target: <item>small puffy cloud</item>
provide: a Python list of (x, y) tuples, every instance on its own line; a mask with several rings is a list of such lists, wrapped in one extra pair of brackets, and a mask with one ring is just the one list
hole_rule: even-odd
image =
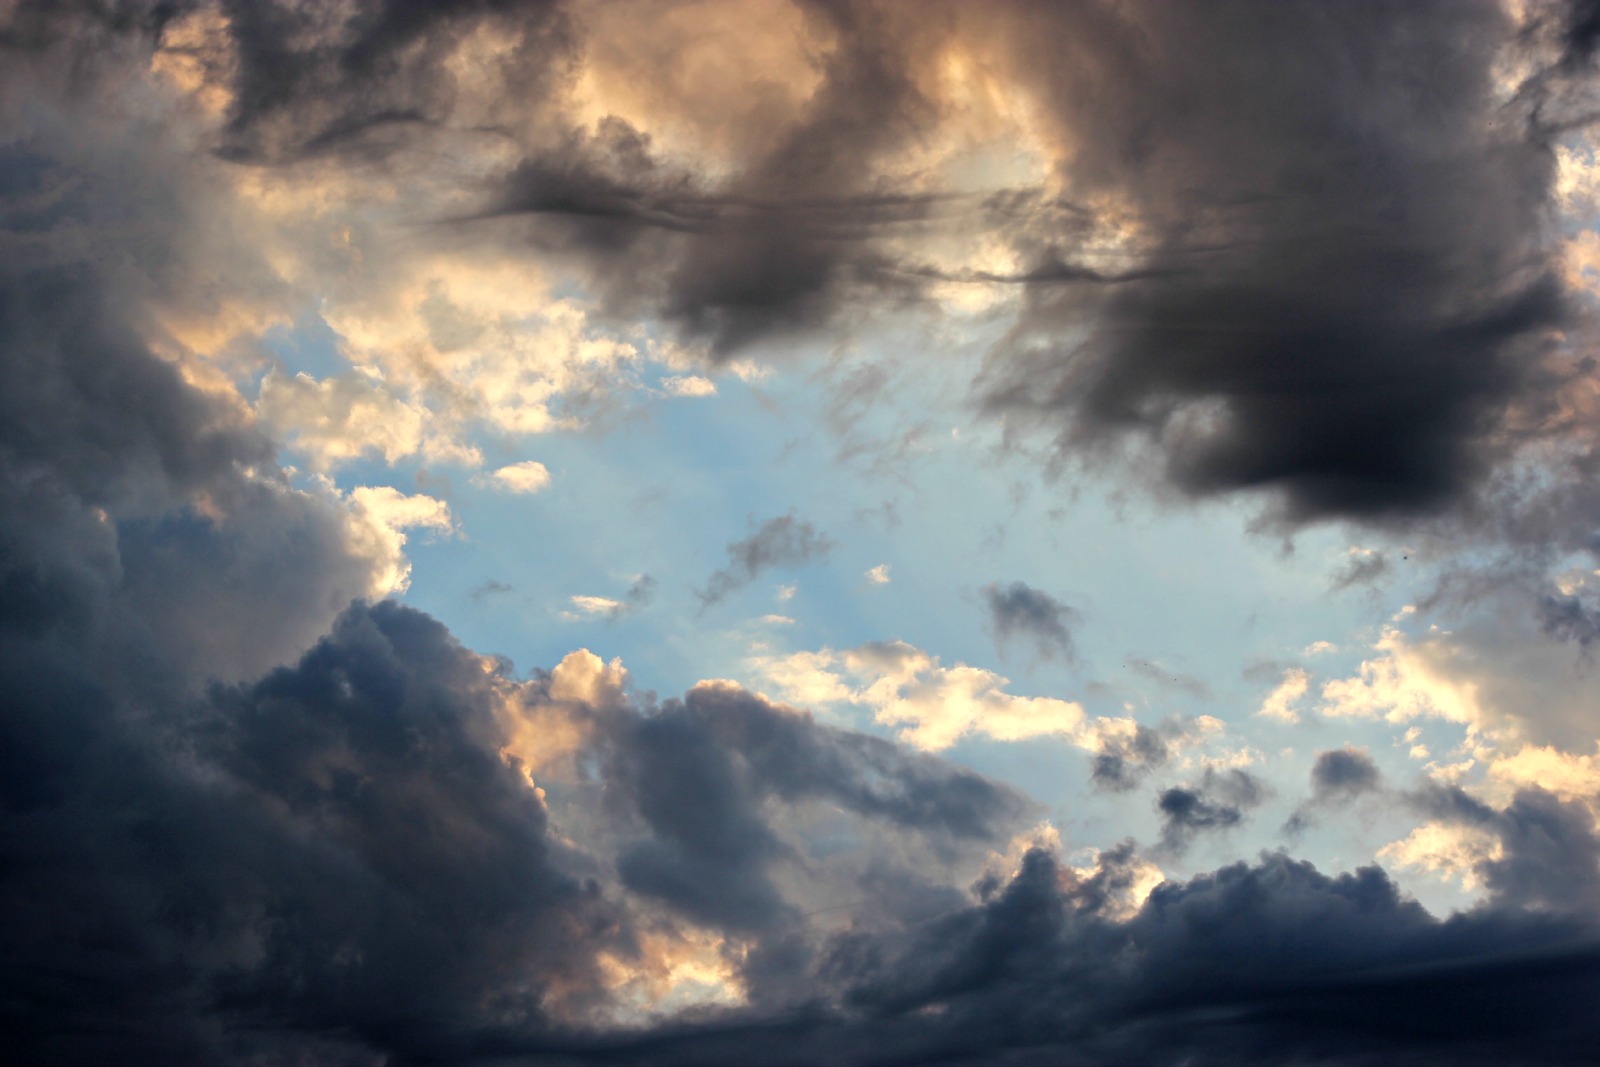
[(864, 577), (873, 584), (888, 584), (892, 580), (889, 573), (890, 564), (879, 564), (866, 571)]
[(596, 596), (574, 595), (569, 599), (575, 608), (584, 615), (609, 615), (621, 611), (625, 605), (619, 601), (603, 597)]
[(1280, 683), (1266, 698), (1257, 714), (1263, 717), (1287, 723), (1294, 723), (1300, 720), (1294, 705), (1308, 692), (1310, 676), (1304, 669), (1293, 667), (1285, 670)]
[(662, 379), (661, 385), (664, 391), (672, 396), (696, 398), (716, 395), (717, 388), (714, 382), (702, 376), (689, 375), (687, 376), (670, 376)]
[(793, 583), (778, 586), (775, 593), (776, 598), (781, 602), (787, 602), (793, 598), (797, 590), (797, 585)]
[(474, 479), (476, 484), (516, 494), (530, 494), (539, 492), (551, 483), (551, 474), (541, 462), (529, 460), (502, 467), (490, 473)]

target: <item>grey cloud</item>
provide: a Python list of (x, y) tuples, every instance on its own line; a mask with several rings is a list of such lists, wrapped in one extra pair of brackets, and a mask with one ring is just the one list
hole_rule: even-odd
[(1536, 609), (1537, 618), (1545, 632), (1566, 641), (1576, 642), (1586, 649), (1600, 637), (1600, 610), (1575, 595), (1548, 594), (1539, 600)]
[(625, 615), (641, 610), (653, 601), (658, 584), (657, 580), (648, 574), (642, 574), (630, 586), (625, 595), (625, 599), (607, 613), (607, 618), (613, 621)]
[(1006, 643), (1013, 640), (1022, 640), (1031, 644), (1042, 659), (1064, 658), (1071, 661), (1076, 655), (1070, 626), (1081, 619), (1075, 610), (1041, 590), (1016, 580), (1005, 587), (993, 582), (982, 589), (991, 627), (1002, 652)]
[(1181, 854), (1201, 832), (1228, 829), (1241, 823), (1249, 810), (1257, 806), (1266, 798), (1268, 787), (1259, 779), (1245, 771), (1236, 769), (1221, 773), (1208, 769), (1201, 782), (1195, 786), (1172, 787), (1162, 791), (1157, 798), (1157, 807), (1162, 816), (1162, 845)]
[(1376, 551), (1353, 555), (1343, 567), (1333, 577), (1333, 589), (1340, 590), (1373, 583), (1390, 570), (1390, 562), (1384, 553)]
[(1562, 800), (1538, 787), (1520, 790), (1506, 808), (1500, 811), (1454, 787), (1430, 786), (1411, 796), (1414, 804), (1438, 821), (1474, 827), (1492, 833), (1499, 841), (1501, 855), (1480, 860), (1476, 872), (1498, 904), (1507, 907), (1593, 914), (1600, 892), (1600, 836), (1596, 835), (1591, 809), (1586, 801)]
[(774, 707), (742, 690), (702, 686), (650, 715), (621, 724), (608, 743), (612, 795), (626, 797), (653, 835), (624, 853), (619, 868), (628, 888), (666, 901), (693, 918), (738, 930), (762, 930), (798, 917), (781, 899), (767, 869), (787, 852), (759, 813), (771, 798), (790, 804), (811, 800), (826, 801), (859, 815), (939, 837), (985, 841), (1020, 818), (1027, 807), (1017, 795), (976, 775), (872, 737), (818, 725), (810, 717)]
[(728, 565), (712, 574), (697, 595), (706, 607), (716, 603), (770, 569), (801, 566), (828, 553), (835, 543), (807, 521), (798, 519), (793, 513), (767, 520), (750, 537), (727, 545)]
[(891, 7), (820, 4), (804, 8), (812, 32), (838, 42), (817, 65), (821, 81), (797, 119), (762, 150), (745, 154), (733, 174), (713, 186), (690, 175), (662, 173), (643, 137), (619, 121), (602, 128), (590, 165), (576, 169), (535, 156), (513, 177), (496, 209), (562, 216), (578, 224), (555, 238), (580, 251), (606, 253), (594, 278), (620, 308), (644, 303), (723, 356), (753, 342), (834, 322), (853, 304), (901, 300), (920, 291), (921, 282), (896, 271), (885, 240), (934, 215), (945, 200), (941, 195), (887, 188), (874, 169), (884, 154), (932, 129), (938, 109), (924, 99), (911, 75), (912, 56), (895, 35), (936, 38), (946, 20), (939, 11), (913, 20)]
[(384, 0), (337, 14), (288, 3), (224, 0), (231, 44), (237, 58), (230, 69), (222, 55), (203, 56), (234, 94), (219, 151), (227, 159), (255, 163), (282, 163), (335, 153), (383, 156), (418, 140), (418, 133), (449, 124), (457, 90), (441, 60), (464, 35), (488, 26), (509, 42), (516, 64), (497, 72), (519, 96), (518, 108), (531, 110), (562, 74), (572, 43), (562, 4), (540, 0)]
[(1062, 1063), (1098, 1067), (1128, 1064), (1319, 1063), (1342, 1067), (1381, 1062), (1413, 1067), (1486, 1066), (1503, 1063), (1579, 1064), (1600, 1034), (1589, 1004), (1600, 991), (1600, 962), (1593, 921), (1567, 916), (1481, 908), (1440, 921), (1407, 897), (1375, 866), (1332, 877), (1280, 854), (1158, 887), (1134, 917), (1118, 922), (1107, 913), (1107, 885), (1126, 876), (1127, 850), (1111, 850), (1088, 880), (1069, 875), (1044, 851), (1029, 852), (1014, 878), (986, 885), (984, 901), (889, 935), (844, 934), (831, 938), (818, 969), (842, 1008), (818, 1006), (733, 1030), (712, 1023), (578, 1047), (626, 1064), (740, 1063), (753, 1046), (781, 1067), (818, 1062), (1000, 1064)]
[[(1141, 263), (1169, 273), (1089, 293), (1036, 286), (1010, 340), (995, 354), (985, 383), (989, 405), (1014, 418), (1035, 418), (1071, 455), (1104, 454), (1131, 443), (1153, 455), (1166, 483), (1193, 497), (1265, 489), (1292, 523), (1338, 517), (1377, 520), (1441, 508), (1464, 499), (1500, 457), (1488, 431), (1539, 381), (1531, 374), (1547, 331), (1568, 315), (1543, 238), (1553, 170), (1548, 136), (1533, 113), (1496, 98), (1495, 64), (1513, 36), (1501, 5), (1447, 2), (1434, 4), (1276, 5), (1270, 18), (1250, 3), (1171, 8), (1074, 5), (1044, 16), (1020, 7), (1013, 29), (1022, 60), (1052, 105), (1044, 112), (1076, 146), (1060, 175), (1079, 198), (1113, 190), (1139, 219)], [(1421, 83), (1392, 76), (1401, 70), (1428, 70)], [(1069, 340), (1073, 324), (1088, 324), (1087, 340)]]
[(489, 579), (469, 591), (469, 597), (476, 601), (482, 601), (494, 596), (504, 595), (514, 591), (514, 587), (508, 583), (495, 579)]
[(1348, 799), (1377, 788), (1381, 781), (1381, 773), (1369, 754), (1364, 751), (1346, 747), (1319, 753), (1313, 765), (1311, 776), (1314, 791), (1319, 799)]
[(1164, 766), (1169, 756), (1169, 746), (1162, 733), (1139, 723), (1132, 738), (1117, 738), (1107, 743), (1103, 751), (1093, 757), (1091, 763), (1091, 780), (1096, 788), (1117, 792), (1124, 792), (1132, 789), (1154, 770)]

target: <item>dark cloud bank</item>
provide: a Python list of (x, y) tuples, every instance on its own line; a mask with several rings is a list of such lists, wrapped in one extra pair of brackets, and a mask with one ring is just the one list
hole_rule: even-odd
[[(393, 603), (352, 603), (372, 577), (338, 500), (291, 487), (264, 435), (149, 350), (145, 300), (187, 291), (195, 278), (180, 241), (190, 198), (182, 173), (96, 171), (71, 118), (110, 53), (140, 50), (184, 4), (26, 4), (6, 28), (0, 198), (0, 1019), (6, 1060), (19, 1063), (1058, 1064), (1579, 1064), (1600, 1047), (1596, 843), (1587, 807), (1529, 790), (1500, 811), (1448, 790), (1427, 798), (1432, 813), (1497, 835), (1483, 905), (1441, 921), (1410, 901), (1375, 867), (1333, 877), (1278, 854), (1161, 887), (1129, 918), (1111, 906), (1133, 853), (1113, 850), (1085, 877), (1038, 850), (973, 886), (951, 885), (889, 849), (849, 872), (860, 914), (829, 924), (789, 899), (795, 821), (818, 806), (947, 858), (998, 849), (1034, 815), (1023, 797), (972, 773), (716, 685), (659, 704), (599, 691), (577, 700), (544, 671), (520, 680), (461, 648), (437, 621)], [(1273, 485), (1296, 517), (1430, 507), (1463, 491), (1494, 456), (1484, 432), (1530, 384), (1525, 356), (1561, 311), (1537, 252), (1549, 156), (1522, 115), (1492, 122), (1486, 47), (1506, 29), (1488, 7), (1452, 4), (995, 8), (996, 27), (1085, 136), (1071, 172), (1086, 189), (1115, 182), (1135, 204), (1160, 274), (1110, 284), (1066, 270), (1029, 274), (1029, 313), (992, 368), (992, 403), (1059, 421), (1072, 448), (1130, 435), (1152, 443), (1172, 482), (1193, 493)], [(818, 5), (843, 36), (806, 122), (711, 202), (590, 182), (567, 194), (530, 161), (506, 190), (504, 209), (561, 216), (573, 243), (630, 251), (663, 237), (667, 313), (726, 348), (767, 328), (824, 319), (856, 284), (882, 285), (876, 233), (934, 205), (881, 194), (864, 168), (884, 138), (916, 136), (921, 111), (887, 35), (911, 8)], [(448, 121), (433, 50), (480, 18), (506, 22), (533, 96), (570, 47), (558, 5), (392, 2), (362, 8), (335, 45), (308, 45), (307, 8), (234, 3), (236, 98), (219, 152), (243, 164), (384, 148), (393, 131)], [(694, 926), (747, 945), (725, 961), (748, 994), (745, 1005), (612, 1023), (602, 958), (643, 964), (651, 933)], [(572, 777), (537, 794), (513, 758), (506, 693), (534, 720), (573, 728)], [(815, 534), (792, 525), (731, 548), (728, 583), (820, 551)], [(1214, 783), (1162, 807), (1186, 832), (1249, 806), (1241, 784)], [(1353, 754), (1318, 763), (1319, 790), (1365, 789), (1370, 777)], [(1083, 303), (1099, 323), (1078, 351), (1049, 338)], [(49, 92), (59, 108), (19, 119), (18, 94)], [(1187, 401), (1219, 401), (1217, 422), (1192, 419)], [(931, 33), (975, 15), (928, 15)]]

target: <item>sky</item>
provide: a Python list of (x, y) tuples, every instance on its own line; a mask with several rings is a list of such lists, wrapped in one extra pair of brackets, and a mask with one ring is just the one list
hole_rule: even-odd
[(738, 0), (0, 0), (0, 1035), (16, 1063), (138, 1065), (1082, 1065), (1515, 1065), (1591, 1063), (1600, 1035), (1600, 211), (1600, 5), (1572, 0), (1027, 2)]

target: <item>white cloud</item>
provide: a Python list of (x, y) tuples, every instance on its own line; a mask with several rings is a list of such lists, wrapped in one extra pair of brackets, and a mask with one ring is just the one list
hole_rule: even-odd
[(1299, 722), (1299, 716), (1294, 706), (1308, 691), (1310, 676), (1303, 668), (1290, 668), (1285, 671), (1281, 682), (1265, 700), (1258, 712), (1260, 716), (1288, 723)]
[(1419, 640), (1411, 638), (1395, 627), (1387, 627), (1373, 649), (1379, 654), (1361, 664), (1355, 676), (1329, 681), (1322, 689), (1323, 713), (1336, 717), (1382, 717), (1394, 723), (1422, 717), (1439, 718), (1477, 728), (1485, 723), (1485, 715), (1479, 700), (1479, 687), (1476, 682), (1459, 676), (1452, 668), (1456, 650), (1446, 634), (1432, 634)]
[(1403, 867), (1429, 872), (1444, 880), (1457, 881), (1464, 890), (1470, 891), (1480, 887), (1481, 881), (1477, 872), (1480, 864), (1501, 858), (1502, 848), (1498, 839), (1489, 831), (1475, 827), (1437, 822), (1430, 822), (1415, 829), (1405, 837), (1380, 848), (1377, 853), (1378, 858)]
[(1089, 718), (1078, 702), (1051, 697), (1021, 696), (1005, 692), (1010, 680), (993, 672), (959, 663), (946, 668), (939, 659), (903, 641), (871, 643), (840, 651), (827, 648), (776, 656), (757, 656), (750, 661), (761, 677), (787, 700), (801, 705), (850, 704), (872, 710), (874, 722), (897, 729), (899, 739), (926, 751), (944, 750), (966, 736), (984, 736), (1012, 742), (1040, 736), (1059, 736), (1089, 751), (1099, 751), (1111, 740), (1131, 738), (1138, 727), (1132, 718)]
[(670, 376), (663, 379), (661, 383), (663, 389), (670, 395), (682, 397), (704, 397), (716, 395), (717, 387), (711, 380), (701, 376), (688, 375), (690, 376)]
[(571, 603), (584, 615), (603, 615), (620, 612), (624, 607), (622, 602), (613, 599), (597, 596), (575, 595), (570, 598)]
[(890, 564), (879, 564), (865, 572), (865, 576), (868, 581), (875, 584), (888, 584), (892, 580), (889, 573)]
[(551, 477), (547, 468), (541, 462), (529, 460), (499, 468), (491, 473), (474, 478), (475, 483), (507, 492), (521, 494), (530, 494), (538, 492), (550, 485)]
[(407, 495), (390, 486), (364, 486), (353, 489), (349, 496), (356, 520), (352, 528), (352, 538), (361, 552), (376, 562), (372, 594), (380, 597), (403, 591), (408, 587), (411, 567), (403, 552), (408, 538), (403, 531), (409, 529), (427, 529), (446, 534), (455, 531), (454, 519), (446, 502), (424, 495)]
[(1556, 794), (1564, 799), (1600, 797), (1600, 752), (1594, 755), (1579, 755), (1565, 752), (1553, 747), (1527, 745), (1513, 755), (1494, 760), (1488, 768), (1488, 777), (1508, 794), (1518, 788), (1537, 787)]
[(775, 596), (781, 602), (787, 602), (793, 598), (797, 589), (797, 584), (790, 584), (777, 586)]

